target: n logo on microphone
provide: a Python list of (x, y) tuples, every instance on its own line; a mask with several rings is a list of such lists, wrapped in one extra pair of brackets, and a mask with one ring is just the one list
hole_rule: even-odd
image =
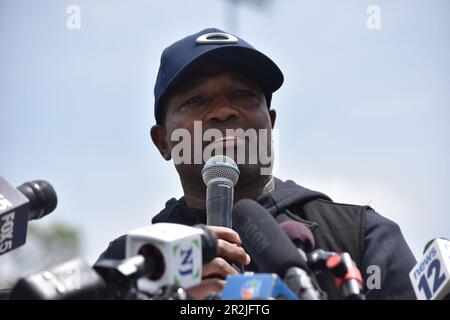
[[(201, 274), (200, 265), (199, 261), (195, 261), (195, 256), (194, 252), (201, 250), (200, 244), (198, 239), (196, 239), (191, 242), (189, 246), (183, 247), (178, 244), (173, 247), (173, 254), (175, 259), (179, 261), (178, 275), (184, 278), (186, 277), (190, 277), (193, 279), (199, 278)], [(178, 283), (180, 282), (177, 276), (175, 276), (174, 282)]]
[(180, 275), (184, 276), (190, 274), (192, 274), (193, 270), (193, 257), (192, 252), (193, 254), (193, 249), (192, 247), (190, 248), (185, 250), (181, 250), (180, 253), (182, 261), (181, 263), (181, 267), (179, 271)]

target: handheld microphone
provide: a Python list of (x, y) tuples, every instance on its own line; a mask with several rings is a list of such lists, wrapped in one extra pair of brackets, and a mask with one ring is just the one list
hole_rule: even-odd
[(200, 283), (202, 279), (202, 265), (207, 263), (217, 256), (217, 238), (214, 232), (203, 226), (191, 227), (179, 224), (169, 223), (159, 223), (149, 226), (133, 230), (128, 233), (126, 243), (126, 257), (129, 258), (139, 255), (144, 256), (147, 266), (143, 269), (146, 275), (136, 281), (139, 289), (150, 293), (154, 293), (159, 289), (165, 286), (174, 285), (184, 288), (188, 288)]
[[(203, 180), (207, 188), (206, 195), (206, 203), (207, 225), (216, 226), (221, 226), (229, 228), (232, 228), (232, 211), (234, 200), (234, 187), (238, 180), (240, 172), (237, 165), (234, 160), (229, 157), (222, 155), (216, 155), (208, 160), (202, 170), (202, 174)], [(230, 263), (239, 273), (244, 273), (244, 266), (234, 263)]]
[(299, 299), (319, 299), (320, 295), (311, 286), (310, 271), (306, 260), (299, 254), (297, 249), (290, 240), (288, 236), (283, 232), (273, 217), (257, 202), (249, 199), (244, 199), (235, 204), (233, 211), (234, 227), (243, 241), (243, 246), (250, 255), (258, 268), (258, 272), (265, 273), (275, 273), (283, 279), (291, 290), (298, 294)]
[(47, 182), (42, 180), (38, 180), (25, 183), (16, 188), (10, 185), (4, 178), (0, 177), (0, 255), (13, 250), (23, 245), (26, 240), (27, 226), (29, 220), (39, 219), (53, 211), (56, 207), (57, 203), (57, 198), (56, 193), (51, 185)]
[(438, 238), (430, 241), (425, 247), (423, 256), (412, 269), (409, 274), (411, 282), (418, 300), (450, 300), (450, 241), (443, 238)]
[(202, 170), (202, 174), (204, 182), (207, 188), (206, 195), (206, 203), (207, 225), (221, 226), (225, 227), (232, 228), (232, 215), (234, 188), (238, 180), (240, 172), (237, 165), (234, 160), (226, 156), (218, 155), (209, 159)]

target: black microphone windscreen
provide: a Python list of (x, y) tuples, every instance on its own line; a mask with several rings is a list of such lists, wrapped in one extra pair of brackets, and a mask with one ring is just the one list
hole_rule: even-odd
[(50, 213), (56, 208), (57, 204), (57, 196), (55, 191), (51, 184), (46, 181), (42, 180), (34, 180), (36, 181), (27, 182), (16, 188), (27, 197), (30, 203), (30, 207), (29, 220), (39, 219), (46, 215)]
[(297, 248), (301, 249), (307, 253), (311, 252), (315, 247), (315, 242), (314, 237), (312, 233), (308, 227), (302, 223), (297, 221), (285, 221), (280, 224), (281, 229), (285, 232)]
[(288, 269), (295, 266), (303, 269), (309, 271), (306, 261), (299, 255), (297, 249), (275, 220), (266, 209), (254, 200), (244, 199), (236, 203), (233, 209), (233, 229), (238, 232), (243, 244), (244, 249), (248, 252), (258, 268), (258, 272), (267, 273), (276, 273), (283, 279)]
[(208, 263), (216, 257), (218, 252), (218, 239), (215, 233), (210, 229), (204, 225), (200, 224), (193, 226), (200, 229), (203, 231), (203, 232), (201, 236), (202, 254), (202, 264), (204, 264)]

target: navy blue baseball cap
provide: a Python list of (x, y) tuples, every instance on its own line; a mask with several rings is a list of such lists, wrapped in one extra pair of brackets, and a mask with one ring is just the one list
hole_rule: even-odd
[(268, 57), (243, 40), (235, 36), (216, 28), (209, 28), (188, 36), (174, 43), (165, 49), (162, 54), (158, 73), (154, 90), (155, 98), (155, 119), (159, 125), (162, 121), (163, 109), (164, 105), (163, 100), (169, 91), (182, 81), (185, 76), (197, 67), (206, 63), (212, 62), (222, 64), (226, 66), (236, 66), (241, 67), (249, 73), (261, 86), (266, 98), (269, 108), (272, 95), (283, 83), (283, 74), (276, 64)]

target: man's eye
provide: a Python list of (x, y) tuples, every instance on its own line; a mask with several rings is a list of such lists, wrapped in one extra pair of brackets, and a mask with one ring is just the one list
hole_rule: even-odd
[(192, 97), (187, 100), (183, 103), (183, 106), (187, 106), (192, 105), (198, 103), (202, 101), (202, 97), (200, 96), (195, 96), (193, 97)]

